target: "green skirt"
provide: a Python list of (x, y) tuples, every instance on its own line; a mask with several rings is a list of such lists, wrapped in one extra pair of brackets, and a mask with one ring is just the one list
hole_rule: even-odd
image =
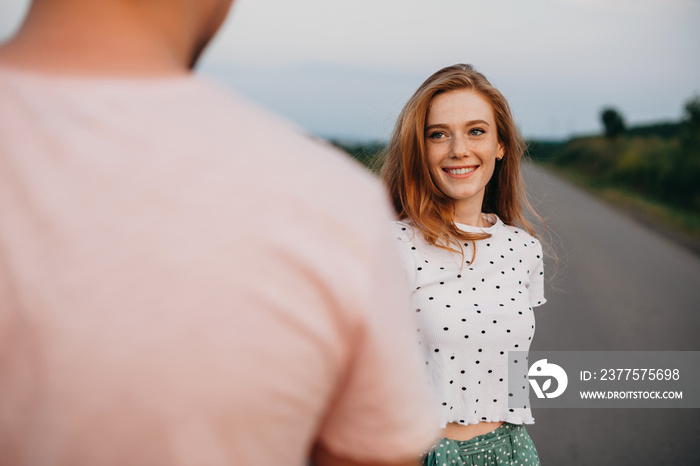
[(423, 458), (422, 466), (494, 466), (511, 465), (540, 466), (540, 462), (534, 445), (524, 426), (505, 423), (493, 431), (466, 441), (453, 440), (444, 438), (437, 441), (433, 447)]

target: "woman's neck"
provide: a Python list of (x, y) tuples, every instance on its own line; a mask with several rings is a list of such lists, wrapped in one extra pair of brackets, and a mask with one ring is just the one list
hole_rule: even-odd
[(473, 196), (467, 199), (455, 200), (453, 205), (454, 211), (454, 222), (481, 228), (491, 226), (484, 220), (482, 215), (483, 199), (483, 192), (482, 195)]
[(481, 212), (479, 211), (467, 215), (458, 213), (455, 213), (454, 220), (455, 222), (467, 225), (478, 227), (486, 227), (490, 226), (484, 220)]

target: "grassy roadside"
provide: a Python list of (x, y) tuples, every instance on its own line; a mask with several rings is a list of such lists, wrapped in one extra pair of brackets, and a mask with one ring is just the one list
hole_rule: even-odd
[(687, 211), (654, 199), (647, 198), (637, 193), (612, 184), (600, 181), (573, 168), (560, 166), (540, 160), (537, 164), (602, 199), (617, 209), (692, 251), (700, 256), (700, 213)]

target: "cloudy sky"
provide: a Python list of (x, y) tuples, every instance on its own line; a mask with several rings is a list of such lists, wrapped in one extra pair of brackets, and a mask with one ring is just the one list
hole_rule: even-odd
[[(199, 71), (230, 86), (254, 100), (290, 118), (318, 136), (364, 140), (386, 139), (403, 104), (426, 77), (441, 67), (461, 62), (474, 64), (507, 96), (525, 136), (550, 139), (600, 131), (599, 114), (603, 106), (615, 106), (631, 124), (681, 118), (684, 102), (700, 90), (700, 0), (296, 0), (237, 0), (223, 29), (202, 60)], [(28, 0), (0, 0), (0, 40), (12, 34), (27, 7)]]

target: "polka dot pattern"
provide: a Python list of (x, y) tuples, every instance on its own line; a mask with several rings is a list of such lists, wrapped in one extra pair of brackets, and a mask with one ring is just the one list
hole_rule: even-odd
[[(428, 244), (408, 221), (394, 222), (394, 231), (399, 242), (399, 248), (409, 279), (418, 322), (418, 336), (430, 377), (430, 382), (438, 398), (441, 426), (453, 421), (462, 424), (502, 421), (518, 424), (534, 423), (529, 407), (512, 409), (508, 405), (508, 351), (528, 351), (535, 330), (534, 307), (544, 303), (542, 249), (539, 242), (523, 230), (505, 224), (495, 215), (485, 214), (486, 220), (494, 225), (484, 229), (458, 224), (462, 230), (478, 232), (485, 231), (492, 236), (465, 248), (465, 257)], [(476, 246), (476, 257), (471, 261), (471, 248)]]
[(540, 466), (540, 461), (535, 447), (524, 426), (505, 423), (495, 430), (467, 441), (460, 441), (443, 438), (437, 441), (433, 447), (423, 458), (421, 465), (427, 466)]

